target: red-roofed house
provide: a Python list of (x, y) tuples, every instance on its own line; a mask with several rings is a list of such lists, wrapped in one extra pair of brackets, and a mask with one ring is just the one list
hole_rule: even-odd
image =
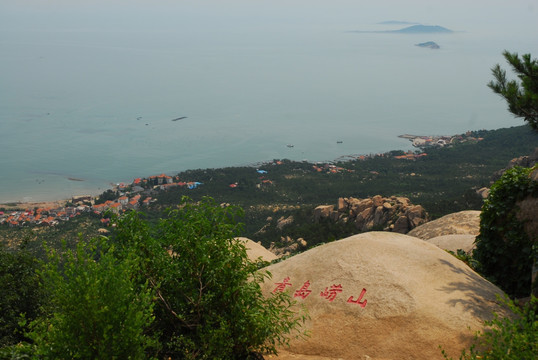
[(119, 214), (122, 209), (122, 204), (118, 202), (119, 203), (112, 203), (109, 207), (109, 208), (113, 213), (118, 214)]
[(92, 206), (92, 210), (97, 213), (100, 214), (106, 210), (107, 209), (107, 205), (105, 204), (97, 204)]
[(137, 209), (139, 206), (138, 200), (134, 199), (132, 199), (126, 206), (126, 208), (131, 209)]

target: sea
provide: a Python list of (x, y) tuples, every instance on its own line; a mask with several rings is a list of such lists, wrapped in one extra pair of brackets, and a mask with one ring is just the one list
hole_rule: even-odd
[[(176, 19), (163, 7), (146, 16), (165, 16), (163, 21), (147, 19), (141, 14), (131, 20), (118, 8), (101, 13), (94, 7), (83, 11), (75, 9), (26, 8), (4, 12), (0, 38), (0, 203), (45, 201), (69, 198), (74, 195), (98, 194), (114, 184), (161, 173), (172, 174), (191, 169), (249, 165), (275, 159), (331, 161), (343, 156), (411, 149), (411, 143), (397, 135), (451, 135), (473, 130), (515, 126), (524, 123), (509, 114), (505, 102), (485, 85), (492, 79), (491, 66), (504, 63), (502, 50), (538, 54), (536, 35), (492, 27), (439, 24), (455, 31), (449, 34), (403, 34), (379, 32), (409, 26), (401, 23), (381, 24), (372, 19), (345, 17), (345, 21), (295, 21), (290, 17), (262, 16), (252, 8), (241, 17), (229, 9), (224, 20), (214, 13), (207, 17), (202, 7), (190, 7), (188, 20), (177, 5)], [(441, 48), (435, 50), (415, 45), (434, 40)]]

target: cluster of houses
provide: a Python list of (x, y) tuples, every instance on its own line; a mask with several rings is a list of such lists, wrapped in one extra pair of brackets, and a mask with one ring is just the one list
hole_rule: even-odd
[[(132, 184), (118, 184), (117, 189), (121, 196), (114, 200), (109, 200), (100, 204), (95, 204), (95, 199), (88, 195), (78, 196), (74, 196), (69, 203), (77, 205), (54, 208), (39, 208), (4, 212), (0, 211), (0, 225), (6, 225), (14, 227), (37, 225), (46, 226), (54, 226), (63, 221), (67, 221), (84, 213), (92, 212), (101, 215), (108, 211), (117, 214), (130, 209), (138, 209), (142, 206), (147, 206), (152, 202), (152, 198), (147, 196), (143, 199), (141, 194), (136, 194), (145, 190), (157, 188), (163, 189), (169, 186), (179, 186), (180, 184), (174, 182), (172, 177), (162, 174), (163, 175), (153, 176), (147, 179), (135, 179)], [(135, 193), (136, 195), (128, 196)]]
[(460, 143), (472, 141), (480, 141), (484, 139), (480, 137), (474, 137), (472, 132), (468, 131), (467, 133), (458, 135), (450, 136), (426, 136), (408, 135), (410, 134), (402, 135), (398, 136), (407, 139), (411, 141), (413, 146), (422, 149), (430, 147), (442, 147), (456, 143)]
[(393, 157), (397, 159), (415, 160), (422, 157), (427, 156), (427, 154), (426, 153), (422, 153), (416, 154), (418, 153), (413, 153), (412, 151), (408, 151), (408, 152), (402, 155), (398, 155)]
[(85, 212), (91, 211), (91, 207), (87, 205), (79, 205), (77, 206), (69, 206), (57, 208), (40, 208), (15, 211), (5, 213), (0, 211), (0, 224), (6, 224), (12, 227), (32, 225), (51, 226), (57, 225), (60, 221), (66, 221)]
[(333, 174), (342, 172), (346, 171), (349, 172), (353, 172), (354, 170), (347, 169), (331, 164), (326, 164), (321, 164), (313, 165), (313, 167), (314, 171), (319, 172), (333, 173)]
[(126, 195), (123, 195), (114, 201), (110, 200), (100, 204), (92, 205), (91, 209), (94, 213), (98, 214), (102, 214), (107, 211), (111, 211), (112, 213), (119, 214), (124, 211), (129, 210), (134, 210), (139, 209), (141, 205), (148, 206), (152, 200), (150, 196), (141, 201), (142, 196), (139, 194), (130, 198)]
[(133, 193), (139, 192), (150, 189), (157, 190), (166, 190), (175, 187), (180, 186), (184, 186), (190, 189), (194, 189), (203, 183), (197, 182), (186, 182), (180, 181), (179, 176), (169, 176), (163, 173), (164, 174), (151, 176), (148, 178), (136, 178), (131, 184), (121, 183), (117, 184), (117, 190), (121, 192), (129, 191)]
[[(7, 225), (13, 227), (36, 225), (47, 226), (54, 226), (63, 221), (67, 221), (84, 213), (92, 212), (101, 215), (108, 211), (116, 214), (131, 209), (137, 209), (141, 206), (147, 206), (152, 201), (152, 197), (146, 197), (143, 201), (141, 195), (136, 195), (130, 198), (125, 195), (123, 195), (114, 201), (109, 200), (101, 204), (94, 204), (90, 196), (86, 197), (91, 199), (91, 203), (79, 204), (75, 206), (68, 206), (56, 208), (39, 208), (4, 212), (0, 211), (0, 225)], [(73, 197), (73, 201), (81, 197)]]

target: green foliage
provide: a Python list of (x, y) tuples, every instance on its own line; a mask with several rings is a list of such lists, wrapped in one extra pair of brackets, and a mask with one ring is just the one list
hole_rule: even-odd
[(32, 330), (28, 335), (33, 341), (32, 349), (35, 355), (47, 359), (147, 359), (146, 351), (157, 343), (144, 332), (153, 319), (153, 293), (147, 285), (135, 283), (132, 275), (140, 262), (131, 253), (118, 262), (115, 247), (107, 245), (107, 238), (93, 240), (86, 244), (80, 241), (75, 250), (68, 250), (63, 253), (51, 251), (48, 262), (40, 272), (45, 290), (49, 293), (50, 301), (45, 308), (45, 316), (32, 323)]
[[(243, 207), (247, 215), (261, 206), (286, 205), (314, 207), (321, 204), (335, 204), (339, 197), (351, 197), (364, 198), (380, 194), (386, 196), (396, 195), (410, 198), (413, 203), (422, 205), (433, 218), (459, 211), (472, 209), (479, 210), (483, 201), (473, 191), (489, 184), (492, 173), (504, 167), (512, 158), (532, 153), (538, 140), (538, 133), (531, 131), (526, 125), (512, 128), (476, 132), (471, 135), (485, 139), (474, 143), (468, 142), (449, 147), (427, 150), (428, 155), (415, 161), (395, 159), (392, 155), (368, 157), (364, 160), (352, 160), (334, 164), (350, 170), (335, 174), (314, 171), (312, 163), (283, 160), (281, 164), (263, 166), (268, 172), (263, 178), (273, 181), (272, 185), (261, 184), (260, 176), (253, 167), (238, 167), (217, 169), (191, 170), (180, 173), (179, 177), (184, 181), (200, 181), (204, 184), (193, 191), (180, 186), (154, 194), (159, 207), (165, 208), (180, 202), (182, 196), (188, 196), (196, 201), (205, 196), (211, 196), (219, 203), (229, 203)], [(264, 218), (255, 227), (248, 219), (247, 237), (264, 225)], [(230, 188), (229, 183), (239, 183), (237, 188)]]
[(475, 270), (479, 269), (480, 265), (477, 260), (473, 258), (472, 254), (466, 252), (462, 249), (457, 249), (456, 253), (452, 252), (454, 251), (446, 250), (446, 251), (457, 258), (465, 263), (471, 268)]
[[(483, 332), (478, 332), (475, 337), (475, 342), (470, 348), (468, 352), (464, 350), (459, 358), (461, 360), (497, 360), (501, 359), (506, 360), (532, 360), (536, 359), (538, 352), (538, 298), (532, 297), (530, 302), (526, 304), (523, 308), (518, 307), (511, 300), (506, 300), (506, 303), (514, 315), (509, 317), (502, 318), (496, 314), (493, 320), (484, 322), (488, 329)], [(443, 352), (444, 358), (449, 359), (444, 351)]]
[(511, 53), (504, 50), (503, 55), (521, 82), (514, 80), (507, 80), (506, 73), (498, 64), (491, 70), (496, 81), (491, 81), (488, 85), (494, 92), (500, 95), (507, 101), (509, 111), (517, 117), (523, 117), (533, 129), (538, 131), (538, 59), (531, 59), (531, 54), (525, 54), (519, 57), (517, 53)]
[[(288, 245), (285, 241), (280, 241), (281, 238), (288, 236), (293, 239), (303, 238), (308, 240), (308, 248), (324, 243), (351, 236), (360, 232), (353, 222), (335, 222), (330, 219), (321, 219), (315, 223), (313, 216), (314, 207), (304, 206), (297, 209), (260, 213), (262, 212), (249, 213), (247, 219), (252, 223), (256, 223), (255, 217), (263, 219), (271, 218), (271, 221), (267, 221), (263, 227), (263, 231), (249, 233), (248, 237), (256, 242), (259, 242), (268, 249), (273, 241), (276, 247), (282, 247)], [(286, 218), (291, 216), (293, 221), (283, 227), (278, 225), (278, 219), (282, 217)], [(297, 252), (307, 250), (304, 248), (297, 248)]]
[(110, 189), (109, 189), (105, 191), (95, 200), (95, 204), (100, 204), (104, 203), (109, 200), (112, 201), (116, 200), (119, 197), (118, 192)]
[(36, 318), (42, 295), (39, 286), (39, 278), (35, 271), (37, 267), (37, 260), (24, 249), (14, 252), (8, 252), (0, 247), (0, 348), (6, 346), (15, 344), (25, 340), (24, 333), (26, 329), (19, 323), (21, 315), (25, 315), (26, 319), (32, 320)]
[(270, 275), (265, 271), (258, 271), (258, 263), (248, 259), (244, 244), (236, 238), (241, 228), (236, 219), (243, 213), (238, 207), (220, 207), (210, 198), (204, 198), (198, 203), (191, 202), (188, 198), (184, 198), (179, 208), (169, 211), (166, 217), (153, 226), (144, 221), (138, 213), (131, 213), (117, 220), (116, 242), (126, 248), (136, 249), (139, 257), (147, 259), (140, 269), (140, 278), (147, 278), (155, 291), (157, 300), (156, 313), (156, 327), (161, 330), (162, 356), (177, 359), (246, 359), (252, 352), (264, 352), (275, 353), (277, 344), (287, 344), (289, 337), (305, 318), (291, 309), (294, 303), (288, 295), (280, 294), (267, 298), (262, 294), (260, 283)]
[(499, 180), (495, 182), (491, 188), (490, 193), (483, 206), (480, 218), (480, 233), (476, 239), (476, 248), (473, 253), (473, 257), (480, 263), (479, 271), (511, 296), (520, 297), (529, 295), (531, 282), (531, 272), (533, 261), (537, 254), (537, 248), (533, 246), (533, 242), (526, 234), (522, 223), (517, 218), (517, 202), (528, 196), (538, 196), (538, 184), (530, 179), (529, 175), (532, 169), (517, 167), (506, 171)]

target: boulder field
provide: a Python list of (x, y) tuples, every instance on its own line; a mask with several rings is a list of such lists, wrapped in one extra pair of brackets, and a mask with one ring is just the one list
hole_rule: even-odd
[(410, 230), (428, 221), (428, 215), (422, 206), (418, 205), (413, 205), (408, 198), (392, 196), (390, 197), (383, 197), (380, 195), (376, 195), (370, 198), (360, 199), (351, 197), (349, 198), (339, 198), (335, 209), (334, 205), (320, 205), (314, 209), (314, 221), (317, 222), (321, 219), (329, 219), (335, 222), (353, 222), (356, 228), (362, 231), (369, 231), (375, 228), (381, 228), (386, 231), (401, 233), (406, 233)]

